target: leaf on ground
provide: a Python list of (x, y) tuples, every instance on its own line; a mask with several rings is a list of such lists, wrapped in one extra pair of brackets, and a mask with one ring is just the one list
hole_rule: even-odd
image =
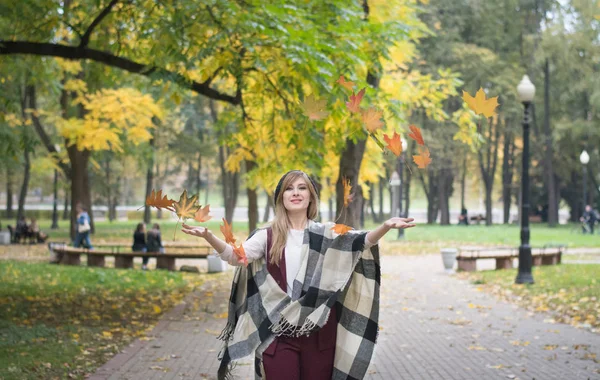
[(352, 94), (349, 99), (349, 102), (346, 103), (347, 109), (354, 113), (359, 113), (360, 111), (360, 104), (365, 93), (366, 88), (364, 88), (360, 90), (358, 94)]
[(408, 134), (408, 138), (409, 137), (416, 141), (418, 145), (425, 146), (424, 140), (422, 136), (420, 128), (414, 125), (410, 125), (409, 127), (412, 133)]
[(343, 235), (347, 233), (349, 231), (353, 229), (352, 227), (342, 224), (336, 224), (330, 229), (333, 231), (338, 234)]
[(352, 91), (354, 84), (354, 82), (348, 81), (346, 81), (345, 77), (342, 75), (340, 75), (339, 79), (335, 82), (337, 83), (341, 86), (350, 91)]
[(387, 144), (387, 146), (386, 146), (394, 155), (398, 157), (400, 156), (402, 152), (402, 148), (401, 137), (396, 131), (392, 136), (388, 136), (386, 133), (384, 136), (384, 140)]
[(361, 110), (362, 120), (365, 125), (366, 129), (370, 132), (374, 132), (379, 129), (384, 125), (383, 121), (381, 119), (383, 115), (383, 112), (374, 107), (370, 107), (366, 110)]
[(433, 161), (430, 157), (430, 153), (428, 148), (419, 148), (420, 155), (413, 155), (413, 159), (414, 161), (420, 169), (424, 169)]
[(224, 236), (226, 243), (231, 244), (235, 244), (236, 240), (232, 232), (232, 227), (227, 221), (225, 218), (222, 218), (224, 225), (220, 225), (220, 229)]
[(514, 340), (509, 342), (511, 343), (510, 344), (514, 346), (528, 346), (530, 343), (530, 341), (526, 341)]
[(197, 222), (203, 223), (213, 218), (209, 215), (210, 211), (210, 205), (205, 205), (207, 206), (201, 207), (195, 212), (194, 216), (194, 220), (199, 221)]
[(327, 102), (326, 100), (320, 100), (316, 99), (312, 93), (311, 95), (307, 96), (302, 104), (303, 109), (306, 116), (312, 121), (320, 120), (328, 116), (330, 112), (323, 110), (326, 108)]
[(558, 345), (546, 345), (542, 348), (545, 350), (553, 350), (559, 347), (558, 346)]
[(174, 204), (175, 211), (178, 217), (182, 219), (194, 218), (194, 215), (197, 210), (199, 206), (197, 203), (198, 196), (194, 195), (188, 198), (187, 195), (187, 190), (184, 190), (180, 197), (180, 200)]
[(162, 311), (161, 307), (157, 305), (154, 305), (153, 307), (155, 315), (156, 314), (160, 314)]
[(478, 345), (472, 345), (468, 347), (468, 350), (480, 350), (482, 351), (487, 350), (485, 347)]
[(175, 201), (171, 199), (169, 199), (167, 195), (162, 196), (162, 189), (157, 192), (153, 189), (150, 195), (146, 199), (146, 205), (152, 207), (159, 209), (167, 209), (172, 210), (173, 205)]

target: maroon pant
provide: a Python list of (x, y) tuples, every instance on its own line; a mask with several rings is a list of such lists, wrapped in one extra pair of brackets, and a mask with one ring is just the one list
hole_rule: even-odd
[(319, 350), (318, 339), (317, 334), (313, 334), (307, 337), (291, 338), (280, 337), (272, 344), (276, 345), (273, 355), (266, 352), (263, 355), (263, 363), (265, 371), (266, 380), (330, 380), (332, 376), (335, 346), (324, 350)]

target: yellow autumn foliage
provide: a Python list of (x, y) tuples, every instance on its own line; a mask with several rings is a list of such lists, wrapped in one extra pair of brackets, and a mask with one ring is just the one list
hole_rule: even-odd
[[(128, 141), (136, 145), (150, 140), (152, 136), (150, 130), (155, 127), (153, 118), (163, 119), (166, 111), (149, 95), (132, 88), (121, 88), (119, 89), (104, 89), (90, 95), (82, 95), (76, 100), (82, 104), (86, 111), (84, 118), (57, 119), (56, 122), (59, 132), (71, 145), (75, 144), (79, 150), (107, 150), (122, 151), (122, 144), (124, 140)], [(80, 83), (74, 81), (70, 84), (74, 87), (82, 88)]]

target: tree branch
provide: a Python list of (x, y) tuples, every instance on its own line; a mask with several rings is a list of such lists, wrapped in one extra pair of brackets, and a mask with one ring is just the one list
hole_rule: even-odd
[(240, 104), (241, 98), (241, 90), (238, 88), (235, 96), (228, 95), (220, 92), (203, 83), (192, 81), (179, 74), (154, 66), (150, 66), (139, 63), (101, 51), (84, 47), (84, 48), (48, 43), (43, 43), (23, 41), (6, 41), (0, 40), (0, 55), (25, 54), (31, 55), (61, 57), (62, 58), (79, 60), (88, 59), (105, 64), (112, 67), (116, 67), (126, 71), (150, 77), (155, 76), (166, 77), (166, 79), (176, 83), (182, 87), (186, 88), (211, 99), (223, 101), (236, 106)]
[(95, 27), (108, 15), (119, 0), (112, 0), (107, 6), (92, 22), (88, 27), (84, 34), (81, 38), (79, 46), (81, 48), (87, 47), (92, 33)]
[[(26, 93), (29, 101), (29, 108), (35, 112), (30, 112), (30, 116), (33, 122), (34, 127), (42, 142), (50, 154), (59, 155), (55, 147), (52, 143), (42, 124), (37, 116), (36, 92), (34, 85), (28, 85), (26, 89)], [(58, 164), (61, 169), (67, 178), (71, 178), (71, 170), (70, 166), (64, 163), (59, 161)]]

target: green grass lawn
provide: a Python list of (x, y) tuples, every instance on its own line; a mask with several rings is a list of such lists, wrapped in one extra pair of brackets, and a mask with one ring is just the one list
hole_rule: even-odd
[(468, 277), (475, 283), (480, 285), (485, 289), (501, 297), (517, 303), (531, 310), (552, 313), (556, 321), (576, 325), (584, 324), (600, 329), (600, 265), (594, 264), (560, 264), (562, 265), (534, 267), (532, 273), (535, 283), (531, 285), (518, 285), (514, 283), (517, 273), (517, 269), (478, 272), (458, 275)]
[(202, 282), (202, 276), (163, 271), (122, 270), (63, 266), (2, 260), (0, 264), (0, 366), (0, 379), (18, 379), (83, 378), (109, 359), (131, 340), (144, 335), (157, 321), (160, 316), (174, 305), (180, 302), (188, 291)]
[[(516, 225), (494, 225), (489, 227), (482, 225), (459, 226), (455, 225), (448, 226), (430, 225), (423, 224), (406, 231), (404, 243), (413, 246), (422, 244), (424, 247), (439, 244), (451, 246), (470, 245), (495, 245), (518, 246), (520, 241), (520, 228)], [(585, 235), (578, 233), (575, 225), (563, 225), (553, 228), (548, 227), (542, 224), (532, 224), (531, 229), (531, 245), (536, 246), (552, 243), (559, 243), (566, 244), (570, 247), (600, 247), (600, 235)], [(101, 221), (96, 223), (96, 232), (92, 237), (92, 241), (120, 241), (127, 242), (132, 239), (133, 231), (139, 221), (121, 221), (115, 222)], [(56, 230), (50, 230), (51, 221), (42, 219), (39, 223), (44, 231), (48, 232), (54, 241), (69, 241), (68, 222), (60, 221), (60, 228)], [(163, 240), (173, 240), (176, 224), (176, 220), (165, 219), (156, 221), (161, 225)], [(234, 222), (233, 227), (235, 234), (242, 239), (248, 236), (247, 223)], [(219, 225), (223, 222), (218, 220), (212, 220), (202, 225), (207, 227), (220, 237)], [(176, 240), (193, 240), (198, 239), (184, 234), (180, 230), (180, 224), (177, 224)], [(385, 240), (389, 242), (396, 242), (397, 232), (392, 231), (386, 235)], [(375, 228), (375, 223), (367, 222), (365, 229)], [(4, 226), (11, 221), (3, 221)], [(191, 220), (190, 224), (197, 224)]]

